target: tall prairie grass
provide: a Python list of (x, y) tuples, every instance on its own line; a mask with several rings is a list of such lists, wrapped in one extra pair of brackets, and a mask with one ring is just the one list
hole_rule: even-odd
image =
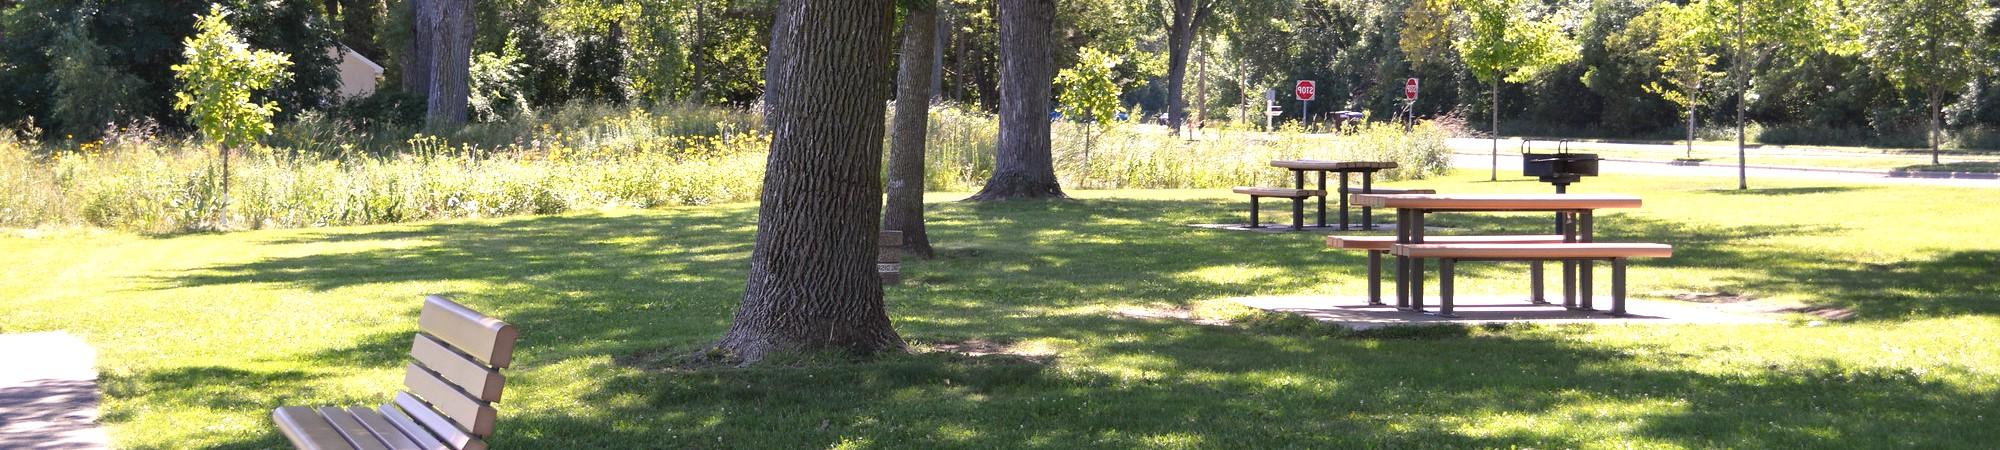
[[(0, 133), (0, 227), (79, 225), (152, 233), (232, 229), (310, 227), (561, 212), (582, 209), (687, 205), (755, 200), (759, 192), (770, 138), (754, 114), (739, 110), (675, 106), (647, 109), (578, 105), (505, 123), (479, 124), (443, 136), (414, 134), (409, 130), (363, 130), (313, 114), (281, 127), (262, 147), (234, 154), (225, 192), (216, 149), (186, 141), (143, 133), (113, 133), (103, 141), (41, 143), (37, 137)], [(1384, 174), (1387, 179), (1412, 179), (1443, 172), (1447, 167), (1444, 131), (1426, 125), (1409, 134), (1392, 127), (1367, 128), (1351, 136), (1305, 134), (1291, 129), (1274, 132), (1211, 132), (1194, 141), (1172, 136), (1163, 127), (1135, 124), (1091, 128), (1091, 146), (1083, 146), (1085, 128), (1073, 122), (1054, 123), (1054, 156), (1059, 177), (1067, 188), (1221, 188), (1237, 185), (1282, 185), (1288, 173), (1268, 166), (1275, 159), (1387, 160), (1404, 166)], [(993, 171), (998, 123), (991, 114), (942, 105), (933, 110), (927, 153), (927, 188), (934, 191), (976, 190)]]

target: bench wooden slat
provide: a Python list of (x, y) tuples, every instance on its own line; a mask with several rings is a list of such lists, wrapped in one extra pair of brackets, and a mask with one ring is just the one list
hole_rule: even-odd
[(878, 263), (900, 263), (900, 253), (897, 248), (891, 247), (883, 247), (878, 249)]
[(883, 230), (878, 232), (878, 245), (885, 247), (900, 247), (903, 243), (903, 232), (898, 230)]
[(1468, 210), (1510, 210), (1539, 211), (1561, 209), (1637, 208), (1642, 206), (1642, 200), (1636, 197), (1621, 195), (1593, 194), (1461, 194), (1445, 195), (1423, 194), (1356, 194), (1351, 197), (1351, 201), (1358, 206), (1384, 208), (1419, 208), (1439, 210), (1461, 209)]
[(1396, 255), (1424, 258), (1505, 259), (1615, 258), (1670, 257), (1672, 253), (1672, 246), (1664, 244), (1640, 243), (1554, 243), (1550, 244), (1412, 244), (1396, 245), (1391, 252)]
[(412, 362), (407, 367), (405, 383), (411, 393), (428, 403), (434, 410), (456, 424), (462, 429), (476, 435), (484, 436), (491, 433), (496, 412), (488, 403), (479, 400), (451, 385), (436, 374)]
[[(1424, 241), (1428, 244), (1484, 243), (1561, 243), (1565, 237), (1559, 235), (1484, 235), (1480, 236), (1426, 236)], [(1329, 248), (1356, 250), (1373, 250), (1384, 251), (1391, 250), (1397, 240), (1396, 236), (1328, 236), (1325, 241)]]
[(421, 400), (407, 392), (397, 392), (393, 403), (411, 417), (416, 423), (436, 437), (446, 445), (457, 450), (484, 450), (486, 446), (480, 438), (460, 428), (448, 419), (433, 410)]
[(1369, 192), (1365, 194), (1359, 193), (1360, 188), (1350, 187), (1349, 192), (1354, 195), (1404, 195), (1427, 194), (1436, 194), (1436, 189), (1398, 189), (1370, 187)]
[(406, 436), (410, 438), (422, 450), (454, 450), (421, 425), (412, 417), (390, 402), (380, 406), (378, 410), (382, 416)]
[(417, 445), (412, 439), (397, 428), (380, 413), (363, 407), (350, 407), (345, 410), (345, 413), (352, 415), (356, 420), (385, 444), (390, 450), (425, 450)]
[(320, 415), (333, 425), (348, 441), (352, 445), (359, 450), (389, 450), (382, 440), (376, 436), (354, 417), (343, 409), (332, 407), (320, 407), (317, 411)]
[(1233, 193), (1263, 197), (1298, 198), (1304, 198), (1321, 196), (1325, 196), (1325, 191), (1308, 189), (1275, 188), (1265, 187), (1236, 187), (1232, 189)]
[(476, 312), (442, 297), (428, 296), (419, 317), (419, 328), (442, 341), (492, 367), (505, 368), (511, 363), (511, 356), (518, 332), (512, 325)]
[(273, 419), (278, 425), (280, 431), (296, 448), (306, 450), (352, 450), (354, 446), (349, 444), (334, 425), (311, 408), (294, 406), (277, 408), (273, 412)]
[(445, 380), (481, 401), (496, 402), (500, 400), (505, 379), (498, 371), (482, 366), (471, 357), (452, 350), (443, 343), (429, 336), (420, 333), (415, 336), (411, 352), (411, 356), (427, 369), (438, 374)]

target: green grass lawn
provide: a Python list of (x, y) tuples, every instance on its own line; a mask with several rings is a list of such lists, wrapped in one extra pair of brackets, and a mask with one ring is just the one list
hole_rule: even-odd
[[(1759, 183), (1773, 188), (1734, 192), (1731, 180), (1605, 176), (1576, 185), (1576, 191), (1642, 194), (1648, 207), (1599, 217), (1602, 240), (1674, 242), (1675, 258), (1638, 262), (1631, 276), (1635, 296), (1720, 293), (1853, 313), (1845, 323), (1717, 326), (1539, 326), (1356, 333), (1247, 313), (1219, 299), (1268, 294), (1361, 295), (1363, 255), (1324, 250), (1317, 235), (1240, 233), (1190, 229), (1182, 224), (1241, 221), (1245, 202), (1223, 191), (1084, 191), (1077, 201), (986, 205), (951, 202), (963, 195), (934, 196), (931, 230), (942, 258), (905, 264), (906, 283), (887, 290), (889, 312), (918, 353), (868, 361), (700, 369), (684, 362), (723, 332), (741, 292), (752, 238), (754, 206), (743, 204), (397, 225), (157, 237), (86, 231), (22, 231), (0, 240), (0, 333), (69, 330), (100, 349), (105, 423), (124, 448), (266, 448), (284, 445), (267, 418), (272, 407), (295, 404), (375, 404), (396, 389), (422, 294), (441, 293), (517, 324), (524, 331), (493, 443), (499, 448), (992, 448), (996, 447), (1415, 448), (1516, 447), (1555, 448), (1990, 448), (2000, 434), (2000, 247), (1991, 190)], [(1467, 295), (1522, 291), (1515, 266), (1471, 264), (1461, 274)], [(1432, 223), (1482, 231), (1542, 229), (1544, 216), (1439, 216)], [(1545, 192), (1540, 182), (1478, 182), (1482, 172), (1418, 183), (1448, 192)], [(1186, 308), (1239, 321), (1223, 327), (1116, 315), (1129, 308)], [(977, 356), (928, 350), (971, 340), (1006, 350)]]

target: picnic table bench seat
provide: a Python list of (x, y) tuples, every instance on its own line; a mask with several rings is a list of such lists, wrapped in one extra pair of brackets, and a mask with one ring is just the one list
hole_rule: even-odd
[[(1368, 305), (1383, 305), (1382, 294), (1382, 276), (1383, 256), (1397, 246), (1397, 236), (1390, 235), (1380, 236), (1334, 236), (1326, 237), (1326, 246), (1335, 249), (1367, 251)], [(1447, 243), (1559, 243), (1564, 241), (1563, 235), (1485, 235), (1481, 236), (1435, 236), (1426, 238), (1426, 242)], [(1539, 275), (1539, 261), (1534, 272)]]
[[(1610, 260), (1612, 267), (1612, 316), (1626, 315), (1626, 265), (1629, 258), (1672, 257), (1672, 247), (1666, 244), (1648, 243), (1608, 243), (1586, 242), (1530, 243), (1450, 243), (1427, 240), (1424, 244), (1395, 244), (1390, 252), (1398, 256), (1439, 260), (1441, 301), (1438, 316), (1453, 317), (1455, 265), (1461, 260), (1516, 261), (1565, 261)], [(1592, 310), (1591, 297), (1585, 288), (1577, 310)], [(1413, 298), (1415, 309), (1422, 309), (1420, 298)]]
[(1232, 192), (1250, 196), (1251, 203), (1249, 228), (1262, 228), (1260, 213), (1260, 200), (1267, 197), (1291, 199), (1293, 204), (1293, 230), (1300, 230), (1304, 228), (1304, 199), (1319, 197), (1323, 198), (1326, 194), (1325, 190), (1260, 187), (1233, 187)]
[(518, 334), (516, 328), (439, 296), (428, 296), (422, 306), (405, 376), (405, 390), (394, 395), (393, 400), (374, 409), (363, 407), (319, 407), (287, 406), (274, 409), (273, 418), (282, 434), (298, 449), (356, 449), (485, 450), (485, 439), (493, 433), (496, 412), (492, 405), (500, 400), (505, 379), (498, 371), (509, 366)]

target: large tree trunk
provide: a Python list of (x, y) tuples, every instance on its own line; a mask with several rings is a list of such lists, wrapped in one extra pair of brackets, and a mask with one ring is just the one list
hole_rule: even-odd
[(911, 7), (905, 17), (904, 32), (899, 65), (898, 88), (895, 103), (893, 134), (889, 163), (888, 199), (882, 229), (901, 231), (903, 240), (902, 251), (920, 258), (929, 259), (934, 255), (925, 229), (923, 197), (925, 189), (925, 144), (928, 122), (929, 101), (933, 92), (930, 87), (934, 80), (936, 45), (936, 8)]
[(425, 18), (432, 9), (432, 3), (440, 0), (409, 0), (409, 20), (411, 36), (400, 57), (401, 83), (405, 92), (417, 97), (427, 99), (430, 86), (434, 47), (433, 34), (433, 24)]
[(1196, 33), (1212, 7), (1212, 0), (1174, 0), (1172, 19), (1169, 30), (1169, 62), (1167, 83), (1169, 126), (1176, 135), (1180, 133), (1186, 117), (1186, 107), (1183, 95), (1189, 55)]
[(759, 210), (758, 230), (745, 292), (733, 323), (716, 346), (749, 364), (777, 352), (833, 350), (863, 355), (901, 349), (903, 344), (886, 315), (876, 264), (880, 214), (884, 103), (894, 0), (784, 0), (781, 8), (793, 14), (786, 31), (774, 35), (795, 52), (770, 88), (784, 92), (773, 105), (773, 134)]
[(469, 68), (474, 27), (470, 0), (429, 0), (431, 11), (423, 17), (432, 29), (432, 58), (427, 103), (426, 126), (433, 128), (447, 128), (463, 125), (467, 118), (469, 93)]
[(1055, 11), (1054, 0), (998, 0), (1000, 21), (1001, 93), (999, 142), (994, 173), (981, 191), (969, 199), (981, 201), (1023, 198), (1065, 198), (1053, 170), (1050, 120), (1052, 84), (1055, 73), (1051, 48)]

